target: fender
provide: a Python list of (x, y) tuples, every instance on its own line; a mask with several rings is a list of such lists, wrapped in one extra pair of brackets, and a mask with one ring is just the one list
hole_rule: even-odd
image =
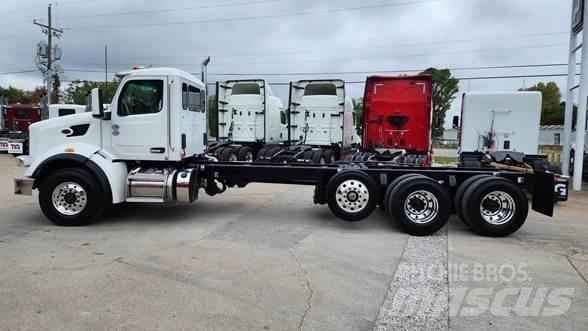
[(62, 169), (62, 165), (75, 165), (88, 170), (96, 177), (103, 188), (104, 196), (105, 201), (113, 201), (113, 196), (111, 186), (108, 178), (101, 167), (87, 157), (78, 154), (68, 153), (60, 153), (52, 156), (42, 161), (34, 170), (31, 176), (35, 179), (33, 184), (33, 188), (38, 188), (40, 182), (44, 176), (44, 171), (55, 166)]

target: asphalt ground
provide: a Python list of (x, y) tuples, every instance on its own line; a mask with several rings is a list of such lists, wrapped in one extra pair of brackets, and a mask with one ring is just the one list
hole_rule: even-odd
[(585, 329), (588, 321), (588, 192), (572, 193), (570, 201), (558, 204), (555, 218), (550, 218), (532, 212), (521, 230), (508, 238), (486, 238), (475, 235), (455, 217), (437, 235), (421, 238), (407, 236), (379, 210), (361, 223), (346, 223), (333, 216), (327, 207), (312, 204), (313, 188), (300, 186), (255, 184), (214, 197), (203, 196), (191, 205), (121, 205), (91, 226), (72, 228), (55, 227), (42, 214), (34, 197), (13, 196), (12, 178), (23, 171), (15, 166), (13, 157), (3, 154), (0, 160), (0, 330), (200, 329), (205, 330), (354, 330), (442, 329), (523, 330)]

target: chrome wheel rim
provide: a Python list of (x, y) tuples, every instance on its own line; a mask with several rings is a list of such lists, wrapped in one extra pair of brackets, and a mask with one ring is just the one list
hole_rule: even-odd
[(85, 189), (79, 184), (72, 182), (65, 182), (56, 186), (52, 194), (52, 202), (55, 209), (61, 214), (71, 216), (76, 215), (83, 211), (87, 204), (87, 195)]
[(320, 160), (320, 162), (318, 163), (322, 164), (326, 164), (326, 161), (324, 157), (321, 157)]
[(435, 195), (428, 191), (420, 190), (409, 194), (405, 200), (404, 207), (404, 212), (411, 222), (419, 224), (424, 224), (433, 220), (439, 214), (439, 202)]
[(516, 209), (516, 205), (514, 200), (510, 194), (502, 191), (495, 191), (487, 194), (482, 200), (480, 206), (480, 212), (483, 219), (488, 223), (495, 225), (502, 225), (509, 222), (514, 216)]
[(349, 213), (356, 213), (360, 212), (366, 208), (370, 197), (368, 189), (365, 184), (358, 180), (353, 179), (342, 182), (338, 187), (336, 194), (336, 200), (339, 207), (343, 210)]
[(238, 161), (237, 155), (235, 153), (231, 153), (228, 158), (229, 163), (230, 162), (234, 162)]
[(253, 153), (251, 152), (247, 152), (245, 155), (244, 161), (247, 162), (253, 162)]

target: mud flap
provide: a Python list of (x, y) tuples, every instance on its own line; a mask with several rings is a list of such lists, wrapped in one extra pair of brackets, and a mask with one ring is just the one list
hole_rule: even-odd
[(533, 176), (534, 183), (533, 188), (533, 192), (532, 209), (537, 212), (548, 216), (552, 217), (554, 212), (554, 198), (555, 182), (554, 175), (550, 173), (536, 172)]

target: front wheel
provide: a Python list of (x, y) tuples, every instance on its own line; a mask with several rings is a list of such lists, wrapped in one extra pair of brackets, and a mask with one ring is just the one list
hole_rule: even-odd
[(377, 206), (378, 200), (378, 188), (376, 182), (368, 175), (360, 171), (352, 170), (348, 170), (339, 173), (332, 177), (328, 184), (326, 193), (328, 206), (335, 215), (346, 221), (354, 222), (362, 220), (369, 216)]
[(72, 168), (66, 168), (49, 175), (42, 182), (39, 188), (39, 202), (41, 209), (47, 218), (48, 218), (54, 223), (61, 226), (77, 226), (88, 225), (98, 217), (102, 211), (104, 203), (101, 188), (91, 174), (82, 169)]

